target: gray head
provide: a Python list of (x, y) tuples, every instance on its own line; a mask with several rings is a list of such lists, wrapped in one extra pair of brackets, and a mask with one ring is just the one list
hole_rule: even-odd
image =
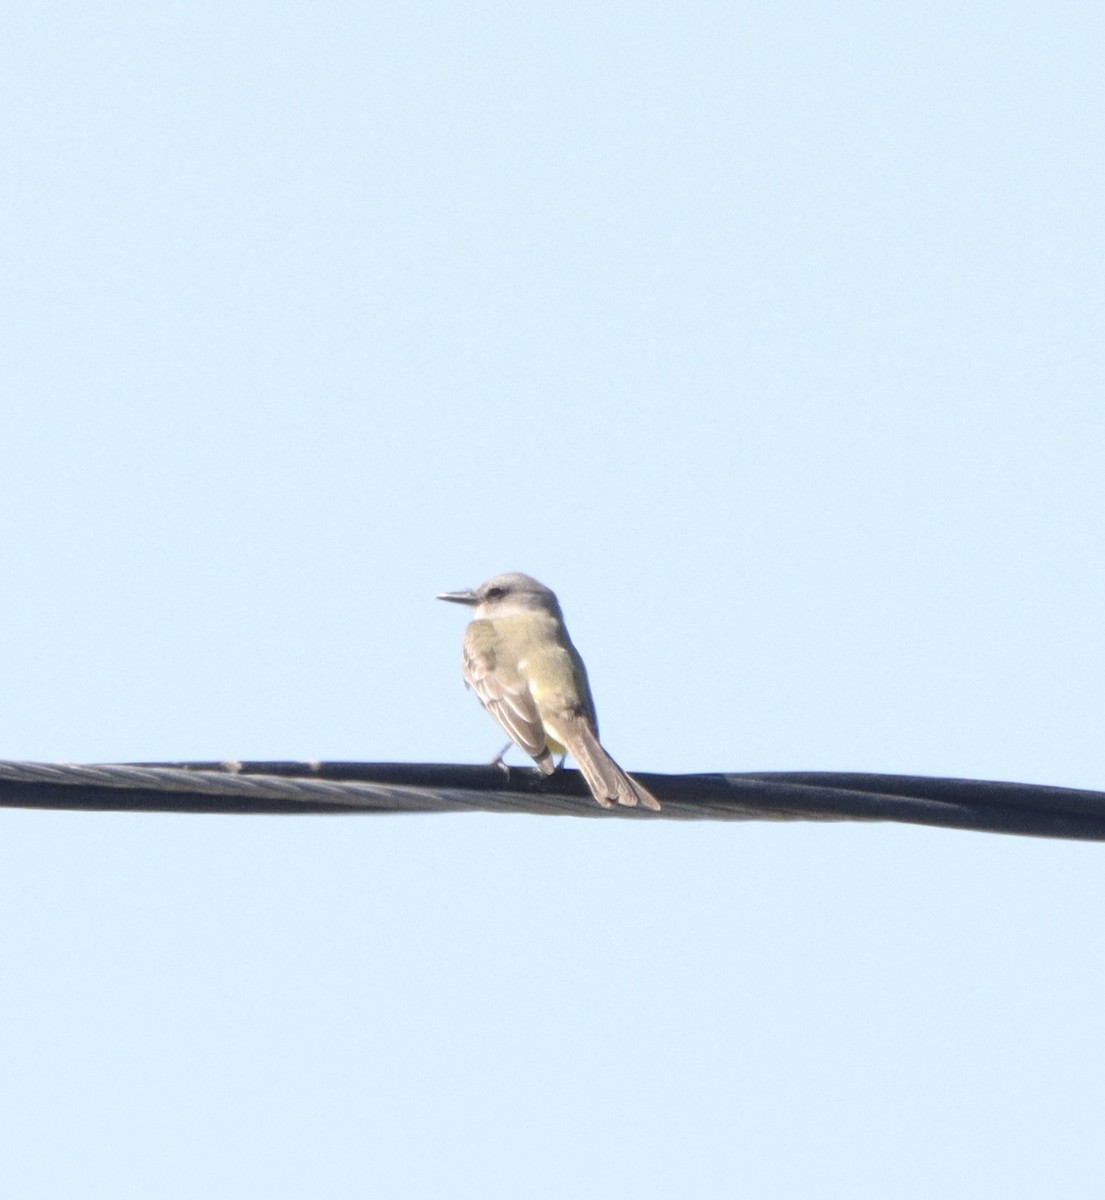
[(560, 617), (561, 609), (553, 591), (533, 578), (522, 573), (512, 572), (494, 576), (474, 589), (441, 594), (436, 598), (475, 607), (479, 617), (490, 617), (511, 615), (524, 612), (548, 612)]

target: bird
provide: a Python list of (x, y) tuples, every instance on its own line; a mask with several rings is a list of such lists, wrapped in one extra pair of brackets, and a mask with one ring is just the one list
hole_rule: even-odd
[(474, 589), (439, 594), (436, 598), (470, 607), (475, 611), (464, 635), (463, 668), (465, 682), (516, 745), (529, 755), (544, 774), (550, 775), (558, 768), (553, 755), (573, 756), (596, 802), (604, 808), (639, 805), (657, 812), (662, 806), (653, 794), (618, 765), (599, 742), (597, 718), (585, 666), (568, 633), (558, 599), (552, 590), (527, 574), (512, 572), (493, 576)]

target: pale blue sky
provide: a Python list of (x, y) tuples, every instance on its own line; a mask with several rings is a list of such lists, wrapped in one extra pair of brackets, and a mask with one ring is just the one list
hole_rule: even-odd
[[(1105, 488), (1105, 15), (1092, 3), (877, 5), (138, 4), (15, 6), (0, 21), (2, 559), (0, 757), (86, 761), (248, 757), (481, 762), (502, 740), (460, 681), (462, 613), (432, 598), (505, 569), (526, 570), (556, 588), (589, 668), (607, 745), (627, 767), (659, 771), (827, 769), (956, 775), (1105, 788)], [(890, 826), (696, 825), (513, 817), (211, 818), (0, 811), (0, 1191), (23, 1197), (1097, 1196), (1105, 1163), (1105, 847)]]

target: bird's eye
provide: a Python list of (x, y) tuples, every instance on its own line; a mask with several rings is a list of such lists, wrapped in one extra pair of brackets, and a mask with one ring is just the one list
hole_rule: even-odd
[(486, 598), (491, 599), (500, 598), (504, 593), (504, 589), (497, 586), (489, 589), (486, 594)]

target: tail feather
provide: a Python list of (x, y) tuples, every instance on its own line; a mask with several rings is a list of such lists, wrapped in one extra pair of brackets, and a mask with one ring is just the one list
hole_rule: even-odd
[(602, 806), (608, 808), (615, 802), (624, 806), (634, 806), (639, 803), (650, 810), (659, 811), (661, 806), (658, 800), (643, 786), (620, 768), (601, 745), (585, 718), (573, 720), (570, 732), (564, 731), (567, 736), (559, 737), (578, 765), (596, 801)]

